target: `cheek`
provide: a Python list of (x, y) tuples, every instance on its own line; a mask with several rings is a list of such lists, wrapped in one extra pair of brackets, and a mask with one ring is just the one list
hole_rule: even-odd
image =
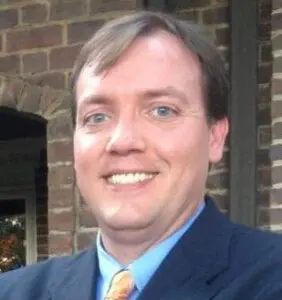
[(79, 167), (83, 167), (87, 168), (92, 166), (93, 164), (95, 165), (100, 154), (101, 150), (101, 142), (98, 136), (89, 134), (85, 134), (80, 132), (76, 132), (74, 136), (74, 156), (75, 168), (78, 169)]
[(184, 126), (179, 128), (173, 132), (166, 134), (163, 138), (158, 140), (157, 146), (160, 153), (163, 153), (163, 156), (171, 161), (183, 165), (188, 164), (195, 163), (194, 159), (198, 159), (204, 155), (208, 157), (208, 149), (209, 145), (208, 143), (209, 139), (208, 132), (205, 127), (201, 126)]

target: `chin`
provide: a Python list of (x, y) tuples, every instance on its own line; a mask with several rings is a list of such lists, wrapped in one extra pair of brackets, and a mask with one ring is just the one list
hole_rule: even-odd
[(105, 226), (114, 231), (129, 231), (127, 232), (143, 230), (149, 226), (150, 222), (145, 222), (147, 221), (143, 219), (145, 218), (128, 218), (128, 216), (125, 216), (121, 218), (117, 217), (109, 219), (106, 219), (104, 223)]

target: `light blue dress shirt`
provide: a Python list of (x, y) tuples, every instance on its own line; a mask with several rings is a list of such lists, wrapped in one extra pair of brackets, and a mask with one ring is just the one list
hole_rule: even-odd
[(129, 299), (130, 300), (135, 300), (144, 288), (169, 252), (183, 235), (192, 225), (196, 219), (204, 209), (205, 204), (203, 201), (198, 209), (190, 219), (179, 229), (169, 237), (156, 246), (150, 249), (137, 259), (127, 266), (121, 265), (112, 257), (106, 252), (102, 245), (101, 240), (100, 231), (98, 234), (96, 244), (97, 242), (97, 251), (100, 273), (97, 284), (97, 300), (103, 300), (109, 288), (113, 276), (122, 269), (128, 269), (130, 271), (135, 283), (135, 288)]

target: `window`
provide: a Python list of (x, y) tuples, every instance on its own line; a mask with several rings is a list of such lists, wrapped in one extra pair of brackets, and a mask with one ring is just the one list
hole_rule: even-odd
[(0, 272), (6, 272), (36, 262), (37, 258), (36, 223), (35, 199), (32, 192), (22, 192), (14, 194), (4, 193), (0, 191)]

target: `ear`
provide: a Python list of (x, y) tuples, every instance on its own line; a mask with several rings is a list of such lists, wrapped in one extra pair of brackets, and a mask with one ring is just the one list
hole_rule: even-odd
[(215, 163), (221, 160), (223, 155), (224, 148), (228, 132), (229, 132), (229, 124), (227, 118), (223, 118), (223, 119), (213, 122), (210, 126), (210, 131), (209, 136), (210, 134), (209, 147), (209, 157), (210, 163)]

